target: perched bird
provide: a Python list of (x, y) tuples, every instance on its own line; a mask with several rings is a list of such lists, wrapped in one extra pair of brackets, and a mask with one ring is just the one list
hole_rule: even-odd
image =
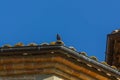
[(59, 39), (61, 42), (61, 38), (59, 34), (58, 33), (56, 37), (58, 41)]
[(57, 33), (56, 40), (57, 38), (56, 44), (59, 45), (64, 45), (64, 43), (61, 39), (60, 35), (58, 34)]

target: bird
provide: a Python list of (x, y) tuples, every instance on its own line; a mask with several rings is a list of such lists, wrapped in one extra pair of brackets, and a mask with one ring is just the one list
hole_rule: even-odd
[(56, 36), (57, 41), (56, 42), (57, 45), (64, 45), (64, 43), (61, 39), (60, 35), (58, 33)]
[(58, 33), (56, 37), (57, 41), (61, 41), (61, 38), (59, 34)]

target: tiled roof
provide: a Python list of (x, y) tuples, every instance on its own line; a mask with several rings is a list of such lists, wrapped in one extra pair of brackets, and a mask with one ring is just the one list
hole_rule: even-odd
[[(22, 44), (24, 43), (19, 43), (14, 46), (6, 45), (4, 45), (4, 46), (0, 48), (0, 56), (5, 56), (20, 55), (28, 55), (30, 54), (20, 54), (12, 53), (8, 54), (10, 53), (4, 53), (7, 52), (22, 51), (29, 51), (27, 50), (31, 51), (38, 50), (38, 51), (51, 50), (60, 50), (65, 52), (63, 54), (67, 55), (71, 58), (77, 61), (77, 62), (81, 62), (85, 64), (87, 64), (85, 65), (95, 69), (96, 70), (104, 73), (108, 76), (113, 77), (119, 80), (120, 80), (120, 74), (119, 70), (118, 70), (115, 68), (108, 65), (104, 62), (99, 62), (95, 56), (89, 57), (87, 56), (85, 52), (81, 52), (75, 51), (77, 50), (73, 47), (67, 47), (63, 45), (65, 44), (61, 41), (59, 36), (58, 35), (57, 40), (56, 42), (51, 42), (50, 44), (48, 43), (43, 43), (39, 45), (35, 44), (36, 43), (31, 43), (28, 45), (26, 46)], [(34, 52), (33, 54), (31, 53), (30, 55), (34, 55)]]
[(111, 33), (113, 34), (120, 33), (120, 29), (116, 29), (118, 30), (115, 30)]

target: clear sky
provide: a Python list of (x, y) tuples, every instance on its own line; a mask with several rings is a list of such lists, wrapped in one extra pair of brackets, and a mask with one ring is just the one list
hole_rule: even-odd
[(77, 50), (78, 51), (82, 51), (86, 52), (89, 56), (95, 56), (101, 61), (105, 60), (104, 59), (106, 47), (106, 38), (107, 34), (112, 32), (113, 30), (118, 29), (119, 29), (120, 25), (120, 0), (0, 0), (0, 43), (1, 47), (4, 44), (9, 44), (13, 45), (17, 43), (18, 42), (22, 42), (25, 44), (32, 42), (39, 44), (43, 42), (49, 42), (54, 41), (57, 39), (55, 37), (58, 32), (62, 37), (62, 39), (66, 45), (67, 46), (74, 46)]

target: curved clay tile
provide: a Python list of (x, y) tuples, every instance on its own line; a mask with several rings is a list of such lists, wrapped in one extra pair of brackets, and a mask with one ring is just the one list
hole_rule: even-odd
[(14, 45), (16, 47), (23, 46), (25, 45), (21, 42), (18, 43)]

